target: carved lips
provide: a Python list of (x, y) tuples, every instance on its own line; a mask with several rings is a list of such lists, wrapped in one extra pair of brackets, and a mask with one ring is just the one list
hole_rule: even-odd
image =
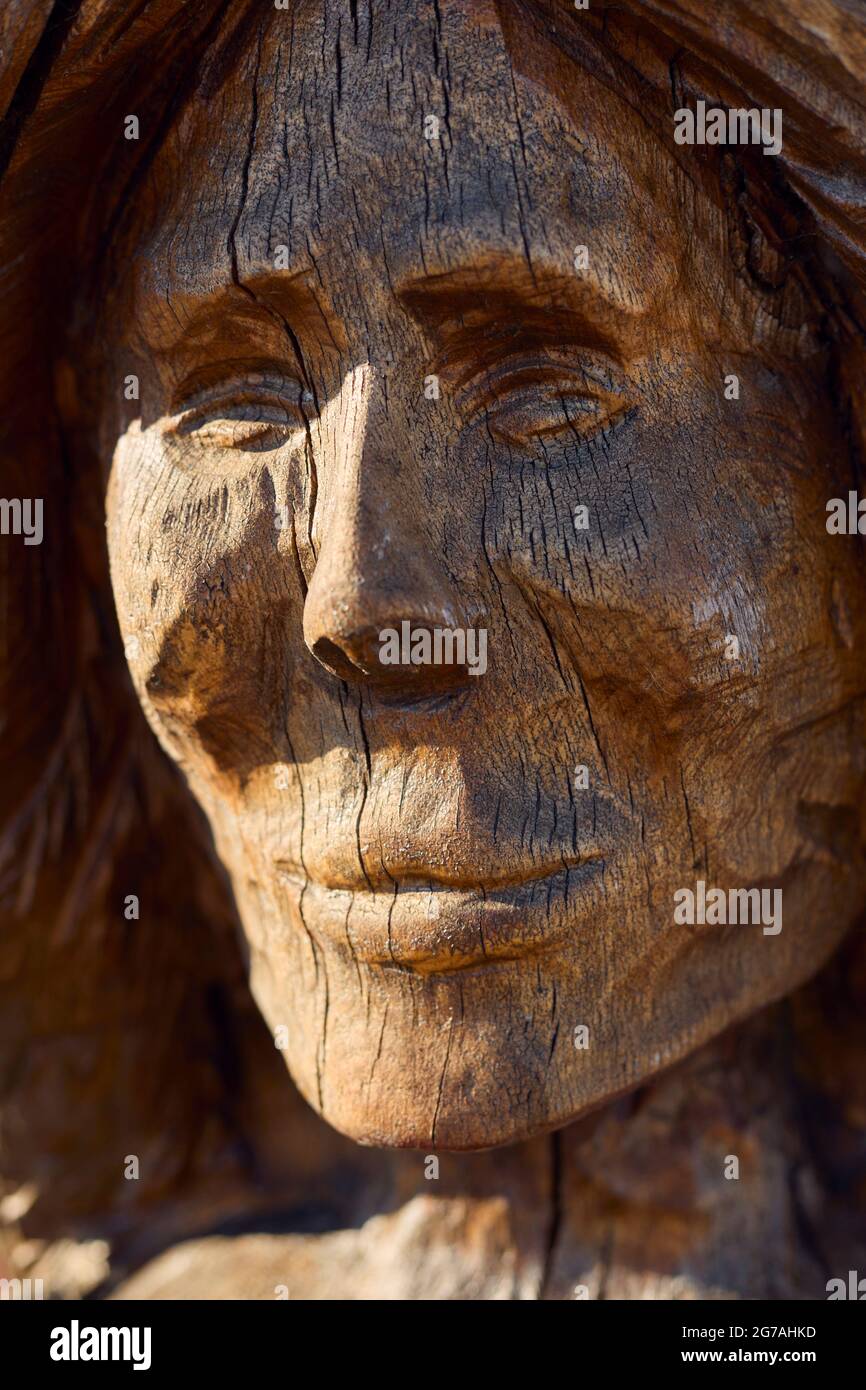
[(285, 866), (278, 866), (283, 879), (303, 901), (304, 922), (313, 934), (364, 964), (404, 968), (428, 975), (502, 963), (549, 951), (575, 933), (573, 898), (600, 883), (605, 870), (605, 859), (595, 856), (514, 882), (513, 874), (508, 881), (482, 883), (469, 887), (433, 881), (421, 882), (419, 877), (360, 887), (332, 887), (313, 879), (303, 880)]

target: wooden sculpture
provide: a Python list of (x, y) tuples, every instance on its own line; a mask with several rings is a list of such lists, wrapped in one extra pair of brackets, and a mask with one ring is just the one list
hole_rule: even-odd
[[(0, 1265), (66, 1296), (276, 1298), (824, 1297), (828, 1279), (866, 1262), (863, 816), (866, 605), (857, 505), (862, 455), (866, 134), (866, 16), (844, 0), (624, 0), (580, 8), (532, 0), (366, 3), (84, 0), (66, 7), (12, 0), (0, 21), (0, 301), (3, 498), (43, 504), (0, 538), (0, 698), (4, 746), (0, 897)], [(828, 503), (852, 498), (854, 525), (828, 527)]]

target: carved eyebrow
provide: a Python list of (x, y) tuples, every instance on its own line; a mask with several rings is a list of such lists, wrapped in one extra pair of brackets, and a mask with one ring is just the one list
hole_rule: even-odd
[(496, 324), (520, 326), (538, 331), (543, 328), (563, 334), (570, 341), (581, 341), (586, 347), (595, 347), (615, 358), (622, 356), (620, 333), (633, 325), (634, 307), (629, 314), (618, 302), (620, 296), (604, 293), (592, 277), (544, 265), (532, 273), (523, 259), (497, 258), (479, 264), (474, 264), (411, 280), (398, 289), (398, 297), (418, 324), (443, 336), (449, 329), (466, 332), (474, 321), (480, 325)]
[(239, 328), (246, 322), (252, 332), (264, 321), (292, 341), (296, 327), (306, 327), (337, 349), (330, 321), (309, 284), (306, 269), (291, 273), (269, 269), (262, 273), (245, 277), (241, 285), (226, 280), (217, 285), (174, 289), (174, 306), (159, 288), (146, 284), (136, 289), (136, 315), (141, 335), (155, 355), (170, 355), (200, 334), (212, 332), (215, 318), (232, 318)]

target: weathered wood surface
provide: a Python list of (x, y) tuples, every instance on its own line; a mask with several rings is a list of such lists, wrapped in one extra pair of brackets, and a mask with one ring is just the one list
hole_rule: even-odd
[[(857, 543), (826, 535), (824, 501), (855, 486), (862, 460), (866, 21), (847, 3), (628, 3), (576, 13), (548, 4), (272, 5), (94, 0), (55, 8), (14, 2), (0, 26), (0, 406), (3, 496), (45, 497), (45, 542), (0, 537), (0, 701), (4, 746), (0, 840), (0, 1273), (43, 1273), (53, 1291), (184, 1297), (418, 1297), (683, 1297), (822, 1296), (830, 1275), (866, 1265), (863, 913), (863, 566)], [(166, 431), (185, 399), (225, 364), (278, 374), (281, 409), (293, 378), (314, 398), (273, 437)], [(452, 671), (419, 688), (369, 674), (371, 634), (399, 619), (486, 627), (491, 666), (476, 682)], [(777, 938), (735, 928), (695, 940), (670, 924), (672, 891), (696, 880), (784, 885), (785, 928)], [(521, 937), (446, 896), (563, 863), (563, 854), (606, 863)], [(677, 149), (671, 113), (696, 99), (783, 108), (784, 152)], [(507, 356), (496, 335), (512, 323), (524, 375), (470, 408), (462, 386)], [(473, 964), (479, 928), (485, 951), (517, 954), (562, 928), (558, 951), (468, 972), (442, 968)], [(276, 1050), (245, 982), (234, 896), (266, 1025), (289, 1030), (286, 1054)], [(592, 400), (556, 426), (576, 360)], [(211, 820), (220, 860), (183, 781), (147, 730), (140, 704)], [(727, 631), (740, 633), (743, 657), (733, 674), (720, 652)], [(570, 523), (584, 501), (597, 529), (588, 544)], [(591, 275), (571, 276), (573, 246), (589, 246)], [(740, 374), (740, 400), (722, 398), (725, 371)], [(123, 400), (127, 373), (141, 377), (141, 402)], [(422, 399), (428, 373), (440, 376), (440, 400)], [(591, 1028), (588, 1054), (571, 1044), (578, 1024)], [(141, 139), (123, 140), (127, 114), (139, 115)], [(723, 1179), (728, 1154), (741, 1157), (739, 1182)], [(424, 1178), (425, 1154), (440, 1155), (440, 1179)], [(590, 789), (570, 785), (576, 764), (589, 767)], [(140, 920), (123, 918), (126, 895), (140, 897)], [(126, 1155), (140, 1158), (140, 1180), (123, 1179)], [(854, 925), (843, 952), (802, 988)]]

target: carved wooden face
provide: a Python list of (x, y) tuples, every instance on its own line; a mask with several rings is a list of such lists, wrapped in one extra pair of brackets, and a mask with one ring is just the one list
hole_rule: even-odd
[[(467, 1148), (503, 1142), (558, 1124), (646, 1077), (814, 971), (857, 912), (865, 895), (856, 810), (863, 779), (859, 714), (862, 579), (847, 543), (824, 529), (830, 465), (845, 452), (823, 389), (824, 362), (798, 319), (796, 293), (778, 292), (776, 313), (732, 266), (723, 211), (677, 165), (637, 112), (529, 35), (504, 34), (491, 9), (392, 5), (367, 32), (312, 5), (270, 16), (217, 92), (192, 103), (140, 187), (114, 372), (139, 374), (142, 394), (114, 431), (108, 514), (114, 591), (133, 678), (147, 717), (207, 812), (239, 901), (256, 997), (303, 1093), (338, 1128), (369, 1143)], [(675, 892), (716, 887), (783, 889), (783, 929), (675, 923)], [(412, 664), (439, 629), (467, 642)], [(410, 640), (389, 663), (383, 632)]]

